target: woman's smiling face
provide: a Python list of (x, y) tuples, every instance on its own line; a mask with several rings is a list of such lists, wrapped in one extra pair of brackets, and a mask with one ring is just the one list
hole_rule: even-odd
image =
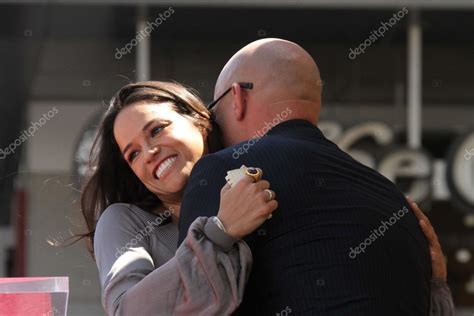
[(152, 103), (138, 102), (127, 106), (116, 116), (113, 130), (115, 139), (123, 156), (135, 174), (145, 186), (165, 203), (178, 203), (181, 199), (182, 193), (195, 163), (206, 153), (205, 141), (202, 130), (195, 125), (191, 119), (176, 112), (173, 107), (172, 103)]

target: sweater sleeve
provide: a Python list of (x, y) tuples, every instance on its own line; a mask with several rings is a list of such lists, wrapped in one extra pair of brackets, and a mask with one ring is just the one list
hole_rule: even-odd
[(455, 316), (455, 309), (453, 301), (451, 292), (448, 285), (446, 281), (442, 280), (432, 279), (431, 282), (431, 309), (430, 316)]
[(143, 239), (131, 247), (121, 248), (136, 235), (136, 230), (126, 226), (132, 226), (117, 212), (108, 212), (105, 217), (100, 219), (96, 229), (96, 235), (94, 245), (98, 269), (102, 287), (102, 303), (108, 315), (218, 315), (229, 314), (236, 309), (243, 297), (244, 287), (249, 275), (252, 262), (252, 257), (249, 247), (242, 241), (237, 242), (227, 251), (211, 242), (204, 233), (208, 218), (202, 217), (195, 220), (191, 226), (186, 238), (172, 259), (160, 266), (156, 266), (150, 254), (149, 241)]

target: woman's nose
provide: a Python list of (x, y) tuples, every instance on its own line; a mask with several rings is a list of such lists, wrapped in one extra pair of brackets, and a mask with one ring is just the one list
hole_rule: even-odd
[(149, 148), (146, 153), (146, 162), (148, 163), (152, 161), (153, 161), (153, 159), (160, 151), (160, 150), (159, 146), (152, 146), (154, 147)]

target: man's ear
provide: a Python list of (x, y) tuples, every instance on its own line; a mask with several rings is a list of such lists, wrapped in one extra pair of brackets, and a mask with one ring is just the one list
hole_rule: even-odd
[(246, 96), (245, 92), (240, 86), (238, 83), (233, 83), (232, 86), (232, 91), (233, 101), (232, 105), (233, 109), (233, 114), (236, 120), (239, 121), (243, 120), (245, 116), (247, 103), (246, 102)]

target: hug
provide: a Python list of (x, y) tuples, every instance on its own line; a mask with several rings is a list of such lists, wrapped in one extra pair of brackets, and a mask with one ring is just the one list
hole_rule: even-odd
[[(89, 230), (83, 237), (87, 239), (98, 268), (102, 291), (102, 305), (109, 315), (455, 315), (451, 294), (446, 282), (446, 265), (437, 237), (427, 217), (394, 184), (374, 170), (358, 162), (325, 137), (317, 126), (322, 104), (322, 83), (317, 63), (303, 48), (290, 41), (269, 38), (249, 43), (229, 59), (217, 79), (214, 92), (215, 101), (206, 106), (193, 91), (177, 83), (152, 81), (131, 83), (121, 88), (112, 99), (102, 118), (91, 154), (89, 172), (81, 196), (82, 211)], [(389, 222), (383, 234), (370, 239), (382, 222)], [(350, 251), (368, 239), (370, 243), (353, 257)], [(399, 215), (392, 224), (393, 213)]]

